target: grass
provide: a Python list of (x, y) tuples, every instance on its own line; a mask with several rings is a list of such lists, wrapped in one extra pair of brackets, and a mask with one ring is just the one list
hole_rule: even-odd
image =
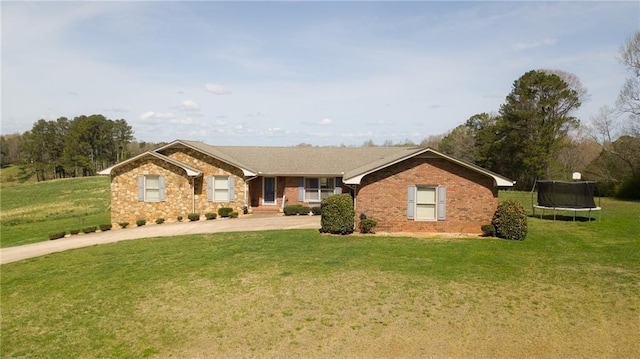
[[(529, 218), (529, 238), (521, 242), (482, 238), (454, 239), (369, 236), (323, 236), (312, 230), (228, 233), (134, 240), (64, 252), (2, 266), (2, 334), (0, 345), (2, 357), (460, 357), (545, 357), (549, 358), (616, 357), (640, 357), (640, 239), (638, 233), (639, 203), (603, 199), (603, 221), (583, 222), (553, 221)], [(504, 192), (500, 195), (526, 201), (528, 193)]]
[(47, 240), (47, 233), (55, 231), (64, 231), (68, 232), (73, 229), (81, 229), (88, 226), (110, 223), (110, 209), (109, 177), (88, 177), (83, 178), (56, 180), (41, 182), (30, 182), (22, 184), (11, 182), (1, 184), (0, 219), (1, 231), (0, 246), (5, 247), (32, 243)]

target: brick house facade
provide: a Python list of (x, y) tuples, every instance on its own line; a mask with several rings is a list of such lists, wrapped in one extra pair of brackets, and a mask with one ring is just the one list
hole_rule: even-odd
[[(356, 214), (362, 213), (379, 221), (376, 230), (395, 232), (435, 232), (478, 233), (482, 224), (489, 224), (498, 204), (498, 189), (493, 183), (492, 179), (470, 169), (462, 167), (444, 159), (432, 158), (412, 158), (364, 177), (356, 198)], [(410, 186), (429, 186), (443, 189), (445, 201), (441, 218), (429, 219), (407, 218), (408, 205), (411, 205), (408, 192)]]
[(511, 181), (499, 175), (427, 148), (346, 148), (324, 147), (305, 148), (287, 147), (217, 147), (191, 141), (174, 141), (168, 145), (117, 164), (100, 173), (111, 176), (112, 223), (128, 222), (133, 223), (138, 219), (153, 221), (161, 217), (170, 223), (193, 212), (203, 215), (208, 212), (217, 212), (220, 207), (230, 207), (241, 215), (246, 211), (250, 213), (279, 213), (285, 205), (301, 204), (311, 207), (320, 205), (322, 199), (334, 193), (350, 193), (354, 199), (357, 223), (361, 213), (378, 221), (377, 230), (395, 232), (453, 232), (480, 233), (480, 225), (489, 223), (498, 203), (498, 188), (512, 186)]

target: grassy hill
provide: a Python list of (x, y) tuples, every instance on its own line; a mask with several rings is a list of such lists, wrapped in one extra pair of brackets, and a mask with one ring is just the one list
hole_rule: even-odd
[(9, 182), (2, 182), (0, 190), (0, 224), (1, 228), (0, 245), (4, 247), (24, 244), (47, 240), (48, 232), (59, 231), (69, 231), (73, 229), (81, 229), (88, 226), (110, 223), (110, 195), (109, 178), (101, 176), (25, 183)]

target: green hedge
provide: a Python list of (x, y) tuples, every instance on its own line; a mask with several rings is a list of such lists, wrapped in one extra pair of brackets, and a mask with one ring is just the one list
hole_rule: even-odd
[(61, 231), (59, 232), (52, 232), (48, 233), (48, 236), (49, 240), (54, 240), (65, 237), (66, 233), (65, 231)]
[(289, 205), (284, 207), (283, 210), (285, 216), (300, 215), (308, 215), (311, 210), (309, 207), (299, 204), (295, 204), (297, 205)]
[(353, 207), (353, 200), (349, 194), (335, 194), (323, 199), (321, 205), (321, 226), (320, 231), (321, 233), (342, 234), (344, 235), (353, 233), (355, 224), (354, 219), (355, 213)]
[(86, 227), (82, 230), (83, 232), (84, 233), (92, 233), (96, 232), (97, 228), (96, 226), (88, 226), (90, 227)]

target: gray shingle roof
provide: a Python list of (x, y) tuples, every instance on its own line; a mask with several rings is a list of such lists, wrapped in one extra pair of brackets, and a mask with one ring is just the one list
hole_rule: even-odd
[(467, 163), (429, 148), (413, 147), (271, 147), (249, 146), (213, 146), (197, 141), (178, 140), (156, 150), (161, 153), (163, 149), (175, 146), (187, 146), (225, 162), (242, 169), (247, 176), (259, 175), (282, 176), (330, 176), (343, 177), (344, 183), (360, 183), (361, 177), (390, 165), (417, 155), (427, 155), (443, 158), (493, 178), (498, 186), (512, 186), (513, 182), (507, 178), (473, 164)]
[(373, 166), (412, 154), (421, 149), (414, 147), (290, 147), (231, 146), (212, 146), (201, 142), (189, 141), (179, 141), (218, 158), (224, 161), (264, 175), (333, 175), (338, 176), (360, 168)]

